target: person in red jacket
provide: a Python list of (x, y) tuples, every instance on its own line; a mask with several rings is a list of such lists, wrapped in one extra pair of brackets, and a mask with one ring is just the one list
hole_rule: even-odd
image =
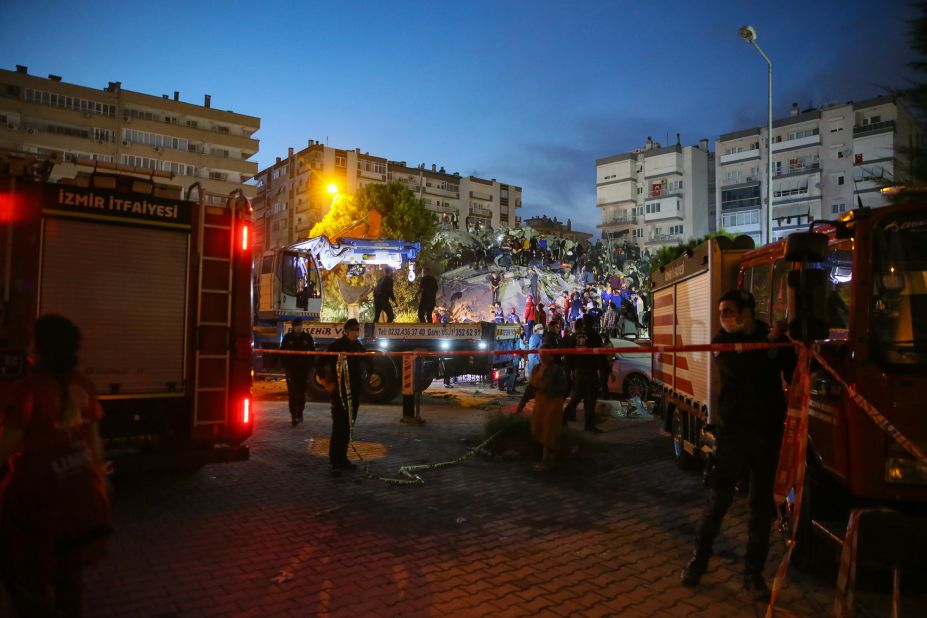
[(536, 310), (535, 323), (542, 325), (546, 327), (547, 323), (547, 316), (542, 302), (536, 302)]
[(0, 405), (0, 462), (10, 466), (0, 485), (0, 573), (16, 610), (20, 616), (80, 616), (82, 611), (82, 568), (104, 558), (110, 529), (110, 504), (105, 480), (106, 468), (99, 428), (103, 412), (91, 382), (76, 369), (81, 338), (79, 329), (64, 316), (47, 314), (37, 319), (33, 328), (34, 370), (15, 386), (9, 400)]
[(531, 293), (527, 294), (527, 300), (524, 315), (525, 326), (526, 332), (533, 332), (533, 327), (536, 320), (536, 306)]

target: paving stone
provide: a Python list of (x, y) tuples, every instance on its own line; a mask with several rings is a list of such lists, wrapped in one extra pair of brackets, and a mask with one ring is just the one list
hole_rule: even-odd
[[(531, 460), (508, 462), (474, 457), (449, 468), (421, 472), (425, 485), (396, 487), (354, 472), (331, 479), (326, 460), (330, 418), (327, 405), (308, 404), (305, 424), (291, 428), (285, 401), (257, 401), (251, 461), (207, 466), (200, 470), (117, 486), (110, 557), (86, 572), (87, 617), (164, 616), (409, 616), (751, 616), (757, 610), (740, 592), (741, 563), (746, 539), (747, 498), (738, 495), (727, 517), (704, 585), (690, 591), (677, 584), (706, 495), (700, 477), (678, 471), (671, 459), (671, 445), (654, 421), (606, 420), (602, 451), (592, 460), (568, 459), (548, 475), (534, 474)], [(443, 405), (425, 406), (426, 426), (401, 425), (396, 406), (362, 406), (354, 434), (373, 472), (393, 477), (401, 464), (454, 460), (479, 439), (489, 412)], [(792, 572), (780, 598), (789, 615), (814, 616), (829, 613), (834, 583)], [(775, 539), (766, 573), (771, 574), (782, 554), (783, 543)], [(886, 596), (875, 594), (873, 607), (887, 607)], [(9, 607), (0, 598), (0, 616)]]

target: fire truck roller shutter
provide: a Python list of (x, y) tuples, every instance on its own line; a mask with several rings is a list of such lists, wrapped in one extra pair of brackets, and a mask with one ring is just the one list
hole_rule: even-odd
[[(711, 315), (716, 309), (710, 306), (710, 291), (709, 274), (708, 271), (682, 281), (676, 286), (677, 302), (676, 308), (677, 330), (677, 344), (687, 345), (706, 344), (711, 343)], [(707, 352), (689, 352), (676, 355), (676, 385), (678, 390), (690, 396), (699, 403), (707, 403), (710, 395), (710, 376), (711, 354)]]
[(72, 319), (82, 330), (81, 366), (101, 394), (120, 394), (168, 392), (172, 383), (178, 391), (183, 388), (186, 278), (189, 234), (159, 229), (92, 223), (50, 217), (44, 223), (40, 313), (60, 313)]

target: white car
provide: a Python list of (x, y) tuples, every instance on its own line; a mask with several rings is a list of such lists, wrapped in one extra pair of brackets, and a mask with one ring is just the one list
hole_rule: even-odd
[(642, 347), (633, 340), (618, 338), (612, 338), (610, 347), (628, 349), (628, 353), (622, 352), (614, 354), (611, 366), (611, 373), (608, 380), (608, 392), (630, 398), (636, 396), (645, 401), (651, 392), (652, 372), (652, 355), (648, 352), (634, 352), (633, 350)]

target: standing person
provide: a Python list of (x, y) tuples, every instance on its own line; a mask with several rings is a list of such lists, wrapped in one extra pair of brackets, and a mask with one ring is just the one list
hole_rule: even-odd
[(587, 303), (586, 320), (587, 324), (594, 332), (601, 332), (601, 322), (602, 312), (596, 300), (592, 300)]
[(564, 394), (567, 389), (567, 380), (563, 368), (554, 361), (553, 355), (543, 352), (547, 345), (542, 345), (539, 364), (532, 371), (524, 394), (516, 409), (516, 414), (521, 414), (528, 400), (534, 397), (535, 403), (531, 420), (531, 434), (543, 447), (542, 461), (534, 469), (542, 472), (550, 470), (554, 464), (559, 450), (562, 426)]
[(611, 338), (615, 337), (617, 332), (617, 328), (618, 312), (616, 311), (614, 303), (609, 302), (602, 319), (603, 325), (603, 331), (606, 337)]
[(110, 506), (106, 487), (103, 449), (98, 427), (103, 414), (91, 382), (76, 370), (81, 337), (78, 329), (69, 319), (56, 315), (45, 315), (37, 319), (33, 328), (34, 372), (14, 386), (10, 399), (3, 406), (0, 421), (0, 463), (9, 464), (7, 475), (0, 484), (0, 574), (10, 594), (11, 603), (20, 616), (82, 616), (82, 567), (102, 560), (106, 552), (106, 541), (110, 533)]
[(513, 305), (510, 309), (510, 313), (505, 317), (505, 322), (511, 324), (520, 324), (521, 322), (517, 314), (516, 309)]
[[(564, 420), (576, 420), (576, 410), (581, 400), (584, 405), (584, 427), (586, 431), (593, 433), (601, 433), (595, 422), (595, 408), (598, 391), (600, 356), (591, 354), (568, 354), (565, 359), (566, 368), (571, 377), (573, 385), (569, 402), (564, 410)], [(587, 327), (584, 319), (580, 318), (574, 323), (574, 333), (564, 341), (564, 347), (577, 348), (595, 348), (602, 347), (602, 342), (597, 332)]]
[(529, 282), (529, 297), (540, 299), (538, 281), (538, 271), (534, 268), (528, 268)]
[(536, 305), (533, 299), (533, 295), (528, 293), (524, 314), (525, 327), (527, 332), (532, 332), (535, 321), (536, 323), (537, 314)]
[[(284, 355), (282, 361), (285, 370), (290, 414), (292, 427), (302, 422), (306, 398), (307, 379), (312, 360), (312, 356), (304, 355)], [(280, 349), (294, 351), (315, 351), (314, 341), (311, 334), (303, 331), (302, 320), (296, 317), (291, 324), (291, 329), (282, 339)]]
[[(538, 350), (540, 349), (544, 339), (545, 327), (541, 324), (536, 324), (529, 338), (527, 350)], [(530, 378), (534, 368), (539, 364), (540, 360), (539, 353), (535, 352), (527, 355), (526, 367), (525, 374)]]
[(565, 320), (568, 320), (569, 318), (571, 306), (571, 299), (570, 295), (568, 291), (564, 290), (562, 293), (562, 298), (561, 300), (563, 308), (563, 316)]
[[(790, 378), (795, 364), (794, 350), (784, 349), (715, 352), (721, 379), (716, 461), (717, 466), (709, 491), (706, 506), (696, 534), (693, 556), (682, 573), (681, 582), (684, 586), (697, 586), (706, 571), (714, 540), (719, 532), (724, 517), (732, 502), (735, 485), (749, 471), (750, 511), (743, 586), (759, 602), (768, 601), (770, 592), (763, 576), (769, 545), (770, 528), (775, 512), (773, 490), (787, 402), (782, 387), (782, 377)], [(712, 341), (721, 344), (760, 343), (769, 341), (770, 327), (755, 318), (755, 300), (749, 292), (735, 288), (721, 296), (719, 304), (721, 328)]]
[[(341, 471), (356, 469), (356, 465), (348, 460), (347, 452), (352, 426), (356, 418), (359, 407), (364, 370), (370, 371), (371, 365), (369, 358), (360, 356), (346, 356), (342, 362), (335, 356), (320, 356), (317, 362), (317, 373), (326, 390), (330, 393), (331, 403), (332, 426), (329, 450), (329, 457), (332, 476), (339, 476)], [(366, 352), (366, 348), (358, 341), (360, 330), (358, 320), (350, 319), (345, 322), (342, 336), (326, 348), (330, 352)]]
[(396, 301), (394, 293), (394, 282), (392, 278), (392, 270), (388, 265), (384, 269), (384, 273), (376, 285), (374, 292), (374, 322), (380, 321), (381, 312), (386, 312), (386, 322), (394, 322), (395, 315), (391, 303)]
[(420, 280), (419, 285), (419, 293), (420, 297), (418, 309), (418, 318), (419, 322), (431, 322), (431, 317), (434, 311), (436, 304), (436, 297), (438, 289), (438, 284), (436, 279), (430, 273), (429, 269), (426, 267), (422, 269), (423, 275)]
[(536, 307), (536, 323), (546, 327), (547, 323), (547, 315), (544, 309), (544, 306), (542, 302), (537, 302)]
[(489, 276), (489, 283), (492, 294), (492, 303), (494, 304), (499, 302), (499, 292), (502, 281), (502, 276), (500, 272), (494, 269)]
[(617, 328), (619, 337), (623, 339), (636, 339), (638, 334), (636, 321), (630, 317), (627, 307), (623, 307), (618, 314)]

